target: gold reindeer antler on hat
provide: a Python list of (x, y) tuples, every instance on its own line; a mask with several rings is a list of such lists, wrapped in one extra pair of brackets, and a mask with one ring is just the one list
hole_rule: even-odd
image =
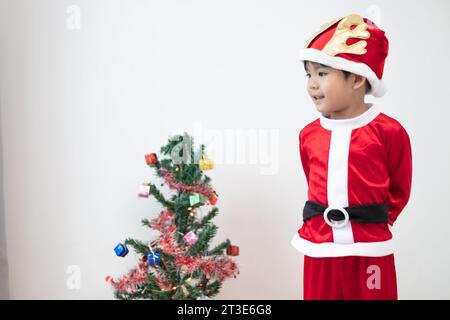
[[(332, 37), (321, 51), (331, 56), (334, 56), (341, 53), (364, 54), (367, 52), (366, 48), (367, 42), (363, 40), (357, 42), (351, 45), (347, 45), (346, 41), (351, 38), (366, 39), (370, 38), (370, 34), (367, 30), (368, 25), (366, 24), (361, 16), (356, 14), (352, 14), (341, 19)], [(316, 36), (324, 31), (337, 22), (339, 20), (333, 20), (323, 25), (320, 31), (307, 41), (306, 47), (308, 47), (310, 43)], [(357, 26), (353, 29), (350, 29), (353, 25)]]
[(322, 25), (319, 31), (313, 34), (307, 41), (305, 45), (305, 48), (307, 48), (312, 41), (313, 40), (324, 31), (326, 30), (340, 20), (338, 19), (334, 20), (332, 20)]

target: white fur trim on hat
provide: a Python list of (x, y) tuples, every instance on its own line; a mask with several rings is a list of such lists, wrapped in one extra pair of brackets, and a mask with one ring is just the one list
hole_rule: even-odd
[(381, 81), (372, 70), (372, 69), (365, 64), (352, 61), (339, 57), (330, 56), (319, 50), (311, 48), (305, 48), (305, 49), (300, 50), (299, 60), (304, 61), (310, 61), (318, 63), (329, 66), (333, 68), (347, 71), (356, 74), (363, 76), (368, 80), (371, 86), (371, 89), (369, 93), (375, 97), (380, 97), (384, 95), (387, 91), (387, 90), (382, 79)]

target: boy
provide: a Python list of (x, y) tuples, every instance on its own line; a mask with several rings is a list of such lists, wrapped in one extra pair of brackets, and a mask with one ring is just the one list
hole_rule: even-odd
[(410, 140), (406, 131), (399, 122), (379, 111), (378, 106), (364, 102), (365, 93), (379, 98), (386, 92), (382, 79), (384, 63), (388, 53), (388, 41), (384, 32), (368, 19), (354, 14), (324, 24), (319, 32), (312, 36), (300, 54), (300, 59), (304, 64), (308, 79), (307, 90), (320, 114), (319, 118), (305, 126), (299, 133), (299, 148), (301, 161), (308, 185), (308, 198), (303, 209), (303, 224), (290, 243), (304, 255), (304, 299), (397, 299), (397, 288), (392, 241), (390, 228), (409, 200), (412, 175), (412, 158)]

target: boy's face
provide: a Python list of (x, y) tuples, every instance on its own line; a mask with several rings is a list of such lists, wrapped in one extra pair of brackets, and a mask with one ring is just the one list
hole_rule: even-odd
[(340, 111), (348, 106), (353, 93), (350, 77), (346, 79), (343, 71), (331, 67), (323, 66), (314, 62), (307, 61), (305, 67), (306, 75), (308, 79), (307, 84), (307, 90), (311, 98), (315, 104), (318, 111), (322, 113), (335, 112)]

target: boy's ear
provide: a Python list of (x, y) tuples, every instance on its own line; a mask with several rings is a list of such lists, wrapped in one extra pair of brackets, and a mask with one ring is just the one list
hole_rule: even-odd
[(367, 79), (363, 76), (356, 74), (352, 74), (353, 88), (354, 89), (356, 90), (362, 87), (365, 88), (366, 86)]

